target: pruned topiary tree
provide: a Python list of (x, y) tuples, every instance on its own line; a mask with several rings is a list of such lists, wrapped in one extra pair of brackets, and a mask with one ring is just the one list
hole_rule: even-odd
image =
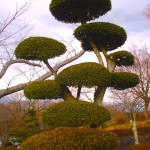
[[(115, 67), (118, 66), (130, 66), (134, 64), (134, 56), (129, 52), (124, 50), (116, 52), (111, 52), (114, 50), (123, 45), (127, 39), (127, 35), (124, 29), (121, 27), (112, 23), (106, 22), (97, 22), (87, 23), (90, 21), (100, 17), (100, 16), (104, 15), (111, 10), (111, 0), (69, 0), (52, 0), (50, 4), (49, 8), (53, 16), (58, 20), (67, 23), (82, 23), (75, 29), (74, 34), (77, 40), (79, 40), (84, 51), (93, 51), (99, 61), (95, 63), (91, 62), (83, 63), (71, 66), (63, 70), (58, 74), (49, 63), (48, 60), (60, 56), (66, 52), (66, 48), (64, 44), (58, 41), (51, 38), (43, 37), (31, 37), (21, 42), (17, 47), (15, 51), (15, 54), (17, 58), (28, 60), (36, 60), (43, 61), (47, 66), (51, 72), (55, 76), (54, 80), (44, 81), (43, 82), (35, 81), (34, 83), (30, 83), (25, 89), (25, 96), (31, 99), (43, 99), (47, 98), (52, 99), (61, 98), (65, 100), (80, 98), (81, 88), (84, 87), (95, 87), (94, 102), (100, 105), (102, 105), (104, 95), (106, 91), (107, 87), (114, 87), (115, 89), (122, 90), (136, 86), (139, 82), (138, 76), (135, 74), (123, 72), (115, 73)], [(74, 97), (68, 87), (69, 86), (77, 87), (78, 89), (77, 97)]]
[[(112, 23), (106, 22), (95, 22), (89, 23), (88, 21), (94, 20), (105, 14), (111, 10), (111, 0), (52, 0), (50, 4), (50, 11), (57, 20), (67, 23), (82, 23), (74, 31), (75, 38), (81, 42), (81, 45), (84, 51), (92, 51), (94, 52), (99, 62), (86, 62), (70, 66), (58, 73), (49, 63), (48, 60), (59, 56), (65, 53), (66, 49), (65, 45), (53, 39), (44, 37), (31, 37), (21, 42), (16, 49), (15, 54), (17, 58), (31, 60), (38, 60), (44, 62), (53, 75), (55, 80), (36, 81), (27, 85), (24, 90), (26, 97), (33, 99), (45, 99), (47, 98), (52, 99), (61, 98), (65, 101), (55, 105), (45, 111), (44, 116), (44, 121), (51, 128), (66, 126), (69, 127), (75, 127), (93, 124), (99, 125), (110, 119), (109, 114), (105, 108), (97, 105), (102, 105), (104, 95), (108, 87), (114, 87), (115, 89), (122, 90), (136, 86), (139, 82), (139, 77), (135, 74), (124, 72), (115, 72), (115, 66), (129, 66), (134, 64), (134, 56), (128, 51), (111, 52), (124, 44), (127, 38), (127, 34), (123, 28)], [(95, 87), (94, 100), (94, 104), (83, 102), (79, 102), (82, 87)], [(78, 88), (76, 97), (74, 97), (69, 89), (70, 85)], [(63, 149), (61, 146), (66, 145), (63, 141), (61, 144), (55, 145), (55, 147), (59, 146)], [(94, 147), (88, 149), (99, 149), (96, 144)], [(81, 145), (74, 149), (79, 149)], [(84, 145), (81, 149), (86, 149)], [(85, 140), (88, 144), (89, 139)], [(87, 129), (86, 132), (88, 136)]]

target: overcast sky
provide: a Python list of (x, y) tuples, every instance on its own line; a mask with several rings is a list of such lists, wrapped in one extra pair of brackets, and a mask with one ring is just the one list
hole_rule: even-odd
[[(105, 16), (101, 17), (94, 21), (104, 21), (114, 23), (121, 26), (126, 30), (128, 37), (127, 41), (126, 42), (123, 47), (127, 48), (128, 47), (132, 44), (142, 45), (145, 44), (149, 45), (150, 41), (150, 21), (147, 20), (142, 14), (142, 13), (146, 6), (150, 1), (148, 0), (112, 0), (112, 10), (108, 12)], [(22, 18), (26, 18), (26, 20), (28, 20), (32, 19), (33, 29), (30, 35), (34, 35), (45, 36), (56, 38), (57, 38), (56, 34), (62, 37), (66, 37), (71, 36), (73, 32), (73, 28), (76, 28), (76, 25), (68, 24), (63, 23), (56, 20), (51, 14), (49, 10), (49, 5), (51, 1), (52, 0), (32, 0), (32, 3), (28, 11), (22, 17)], [(19, 6), (20, 5), (26, 1), (24, 0), (0, 0), (0, 8), (1, 6), (0, 12), (1, 16), (3, 14), (5, 15), (14, 10), (16, 6), (17, 1)]]

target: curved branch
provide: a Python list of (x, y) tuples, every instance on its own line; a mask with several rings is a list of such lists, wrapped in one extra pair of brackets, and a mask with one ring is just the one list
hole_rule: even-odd
[[(0, 90), (0, 98), (1, 98), (7, 95), (23, 90), (24, 86), (26, 86), (29, 82), (23, 84), (19, 84), (15, 86), (13, 86), (9, 88)], [(65, 60), (60, 63), (55, 65), (53, 69), (54, 69), (55, 73), (56, 72), (62, 67), (75, 60), (82, 56), (84, 54), (84, 50), (81, 51), (77, 54), (76, 55), (69, 58)], [(52, 74), (53, 73), (49, 72), (47, 73), (46, 73), (37, 79), (35, 80), (37, 81), (44, 80), (50, 77)]]
[(10, 65), (17, 63), (24, 63), (29, 65), (41, 67), (41, 65), (39, 64), (34, 63), (24, 60), (11, 60), (7, 62), (3, 65), (2, 71), (1, 69), (0, 74), (0, 79), (3, 77)]

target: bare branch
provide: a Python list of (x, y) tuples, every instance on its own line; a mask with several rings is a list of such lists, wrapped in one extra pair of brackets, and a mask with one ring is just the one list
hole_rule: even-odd
[(3, 67), (0, 72), (0, 80), (2, 78), (9, 67), (11, 65), (17, 63), (23, 63), (34, 66), (41, 67), (41, 65), (34, 63), (24, 60), (18, 60), (20, 59), (16, 60), (11, 60), (7, 62), (3, 65)]
[[(29, 82), (28, 83), (20, 84), (19, 84), (15, 86), (10, 87), (10, 88), (0, 90), (0, 98), (1, 98), (7, 95), (14, 93), (18, 91), (23, 90), (24, 86), (28, 84)], [(84, 54), (85, 51), (83, 50), (81, 51), (77, 54), (76, 55), (69, 58), (60, 63), (55, 65), (53, 68), (56, 73), (61, 67), (62, 67), (77, 59)], [(47, 72), (49, 73), (46, 73), (38, 78), (38, 79), (35, 80), (37, 81), (44, 80), (50, 77), (51, 75), (52, 77), (52, 73), (51, 72)]]

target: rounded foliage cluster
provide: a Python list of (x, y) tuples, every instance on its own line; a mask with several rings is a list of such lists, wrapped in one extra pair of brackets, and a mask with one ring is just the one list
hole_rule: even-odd
[(15, 51), (16, 58), (20, 59), (33, 60), (38, 60), (43, 61), (47, 60), (51, 58), (53, 58), (62, 54), (66, 52), (66, 48), (64, 44), (53, 39), (45, 37), (30, 37), (20, 42)]
[(36, 81), (29, 83), (26, 87), (25, 85), (24, 92), (25, 96), (30, 99), (52, 99), (59, 98), (61, 94), (61, 88), (59, 84), (53, 80), (47, 80), (43, 81)]
[(110, 80), (110, 74), (108, 70), (108, 69), (101, 65), (97, 63), (91, 62), (84, 62), (86, 63), (82, 63), (75, 65), (71, 66), (65, 69), (57, 75), (56, 80), (58, 82), (61, 84), (67, 85), (70, 86), (77, 86), (77, 85), (90, 87), (93, 86), (100, 86), (107, 87), (108, 84), (109, 86)]
[(130, 52), (126, 51), (119, 51), (117, 52), (116, 52), (109, 54), (109, 57), (112, 58), (113, 61), (115, 61), (117, 66), (132, 66), (134, 63), (134, 57)]
[(43, 121), (47, 124), (49, 128), (64, 127), (62, 126), (71, 127), (75, 127), (87, 125), (94, 124), (98, 126), (103, 123), (111, 119), (110, 116), (110, 114), (107, 109), (94, 103), (86, 102), (87, 101), (74, 100), (70, 100), (68, 101), (60, 102), (51, 106), (47, 109), (45, 111), (43, 114)]
[(125, 30), (121, 27), (111, 23), (105, 22), (95, 22), (93, 23), (89, 23), (81, 25), (77, 28), (74, 32), (75, 37), (80, 41), (81, 41), (82, 46), (84, 50), (89, 51), (93, 51), (93, 49), (90, 43), (91, 42), (92, 42), (96, 45), (100, 52), (102, 48), (105, 48), (106, 51), (110, 51), (115, 49), (121, 46), (125, 43), (127, 36)]
[(111, 132), (102, 130), (97, 128), (98, 129), (86, 128), (67, 128), (63, 127), (61, 128), (57, 128), (54, 130), (52, 130), (35, 135), (27, 139), (21, 146), (21, 150), (84, 150), (113, 150), (117, 148), (119, 143), (116, 134), (112, 133)]
[(88, 21), (93, 20), (107, 13), (111, 8), (111, 1), (109, 0), (52, 0), (50, 6), (50, 10), (52, 14), (57, 20), (68, 23), (77, 23), (84, 22)]
[(129, 88), (135, 87), (138, 83), (139, 85), (139, 78), (137, 74), (126, 72), (115, 72), (111, 74), (111, 82), (110, 86), (113, 87), (118, 90), (123, 90)]

